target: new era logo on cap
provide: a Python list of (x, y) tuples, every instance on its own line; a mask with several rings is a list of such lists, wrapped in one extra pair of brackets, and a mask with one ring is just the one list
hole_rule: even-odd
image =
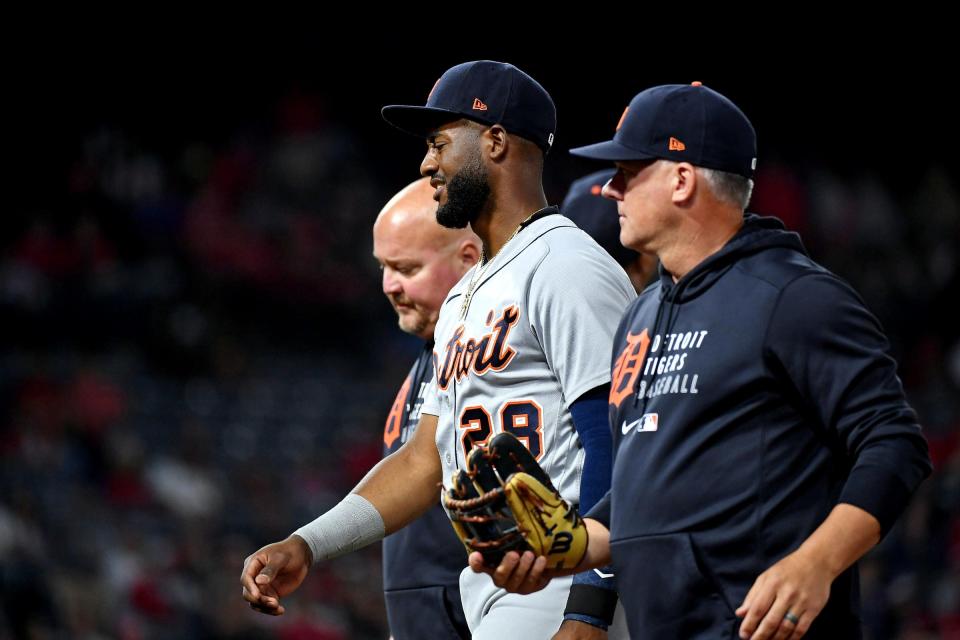
[(752, 124), (738, 107), (726, 97), (698, 82), (687, 85), (663, 85), (650, 88), (636, 95), (624, 111), (612, 140), (573, 149), (570, 154), (599, 160), (618, 161), (664, 159), (689, 162), (694, 165), (733, 173), (752, 178), (756, 164), (756, 136)]
[(482, 111), (487, 111), (488, 109), (487, 105), (477, 98), (475, 98), (473, 104), (472, 109)]

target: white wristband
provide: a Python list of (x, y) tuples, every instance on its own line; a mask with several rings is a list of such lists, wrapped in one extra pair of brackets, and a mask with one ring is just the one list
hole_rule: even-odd
[(382, 539), (385, 535), (385, 526), (381, 515), (371, 503), (360, 495), (352, 493), (331, 509), (310, 523), (299, 528), (293, 533), (304, 539), (312, 553), (314, 563), (340, 556), (356, 550)]

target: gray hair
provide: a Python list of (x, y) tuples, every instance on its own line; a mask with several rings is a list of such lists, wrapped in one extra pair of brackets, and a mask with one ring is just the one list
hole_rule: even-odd
[(753, 191), (754, 183), (752, 179), (733, 173), (701, 167), (697, 167), (700, 174), (705, 180), (713, 194), (720, 200), (739, 207), (742, 211), (747, 208)]

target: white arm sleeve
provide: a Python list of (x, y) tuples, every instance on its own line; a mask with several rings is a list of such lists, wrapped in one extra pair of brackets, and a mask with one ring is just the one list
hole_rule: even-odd
[(352, 493), (331, 509), (310, 523), (296, 530), (294, 534), (304, 539), (312, 553), (314, 563), (340, 556), (356, 550), (382, 539), (385, 535), (385, 526), (381, 515), (371, 503), (360, 495)]

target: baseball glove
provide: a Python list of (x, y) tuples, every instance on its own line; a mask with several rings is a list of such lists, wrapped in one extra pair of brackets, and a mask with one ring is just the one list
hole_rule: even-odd
[(552, 569), (573, 568), (582, 560), (587, 548), (587, 530), (576, 508), (563, 500), (546, 474), (526, 447), (512, 434), (504, 432), (494, 436), (486, 447), (476, 446), (468, 455), (466, 469), (462, 469), (452, 477), (452, 488), (444, 494), (444, 503), (455, 530), (469, 552), (476, 551), (482, 553), (486, 566), (497, 567), (507, 551), (523, 552), (529, 550), (548, 559), (547, 567)]

